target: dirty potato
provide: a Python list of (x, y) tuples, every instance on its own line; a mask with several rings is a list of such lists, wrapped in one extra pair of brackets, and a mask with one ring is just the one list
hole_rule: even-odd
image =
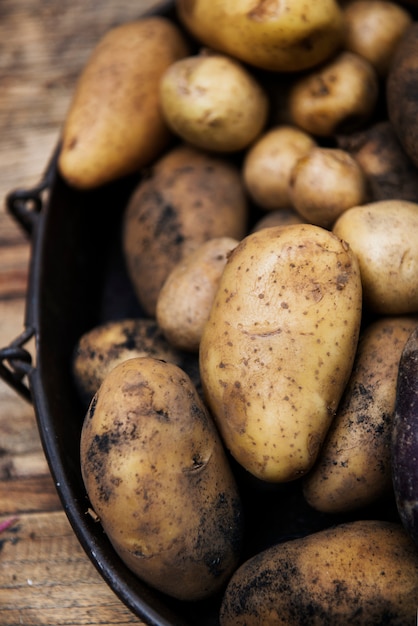
[(398, 371), (401, 354), (411, 331), (418, 325), (418, 317), (379, 318), (366, 328), (360, 339), (352, 374), (315, 466), (304, 480), (304, 495), (311, 506), (318, 510), (329, 513), (339, 513), (353, 510), (372, 504), (381, 498), (392, 494), (391, 461), (391, 443)]
[(318, 626), (369, 626), (373, 624), (389, 624), (393, 626), (415, 626), (418, 600), (418, 553), (414, 544), (400, 524), (374, 520), (357, 520), (276, 545), (258, 554), (243, 564), (233, 576), (229, 583), (223, 598), (220, 614), (220, 626)]
[(161, 288), (174, 266), (203, 243), (212, 238), (227, 236), (239, 240), (246, 234), (248, 217), (248, 203), (238, 166), (220, 157), (215, 157), (190, 146), (181, 145), (174, 148), (159, 159), (149, 176), (142, 181), (133, 192), (124, 213), (122, 241), (127, 270), (137, 297), (147, 316), (155, 317), (157, 299)]
[(220, 439), (212, 420), (187, 375), (175, 365), (148, 356), (126, 360), (108, 373), (94, 398), (84, 420), (81, 436), (81, 466), (83, 479), (92, 508), (98, 516), (105, 532), (119, 556), (134, 573), (156, 589), (182, 600), (196, 600), (209, 596), (221, 588), (237, 566), (242, 538), (241, 504), (236, 485)]

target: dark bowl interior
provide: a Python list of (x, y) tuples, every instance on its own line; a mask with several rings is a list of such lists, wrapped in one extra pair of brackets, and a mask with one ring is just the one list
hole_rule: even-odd
[[(79, 192), (67, 186), (57, 172), (53, 170), (49, 199), (39, 216), (34, 234), (26, 324), (36, 331), (36, 364), (29, 378), (40, 433), (45, 452), (62, 504), (77, 537), (103, 578), (126, 605), (147, 624), (156, 626), (181, 625), (215, 626), (219, 624), (218, 616), (221, 594), (203, 602), (192, 603), (176, 601), (150, 588), (131, 573), (114, 551), (101, 526), (87, 513), (89, 503), (81, 477), (79, 449), (80, 431), (86, 408), (80, 400), (72, 378), (71, 365), (74, 348), (81, 334), (104, 321), (142, 315), (126, 273), (121, 246), (121, 220), (128, 198), (139, 179), (132, 177), (91, 192)], [(246, 529), (242, 560), (271, 544), (310, 533), (346, 520), (362, 518), (398, 519), (392, 498), (369, 509), (342, 516), (323, 515), (314, 511), (304, 502), (299, 481), (286, 485), (263, 485), (243, 471), (231, 460), (243, 500)]]

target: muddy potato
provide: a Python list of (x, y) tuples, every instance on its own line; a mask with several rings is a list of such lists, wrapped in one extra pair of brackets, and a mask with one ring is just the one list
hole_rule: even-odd
[(192, 358), (173, 347), (167, 340), (155, 320), (144, 318), (124, 319), (106, 322), (87, 331), (79, 338), (73, 353), (72, 366), (73, 375), (80, 397), (85, 403), (89, 403), (110, 370), (121, 362), (133, 357), (147, 356), (171, 362), (183, 368), (191, 377), (196, 387), (200, 387), (197, 365)]
[(367, 179), (372, 201), (386, 200), (391, 199), (406, 200), (414, 202), (418, 202), (418, 183), (417, 170), (403, 148), (390, 122), (384, 119), (360, 131), (346, 135), (339, 135), (337, 139), (339, 147), (349, 152), (360, 165)]
[(238, 240), (227, 237), (210, 239), (198, 247), (195, 251), (188, 255), (173, 268), (162, 287), (158, 297), (156, 308), (156, 318), (159, 325), (170, 344), (180, 349), (197, 353), (199, 349), (200, 341), (204, 326), (209, 316), (210, 311), (221, 276), (229, 254), (239, 244)]
[(343, 397), (314, 467), (304, 480), (304, 496), (312, 507), (325, 513), (338, 513), (354, 510), (371, 504), (384, 497), (392, 495), (391, 460), (391, 438), (395, 405), (397, 376), (401, 354), (410, 333), (418, 324), (418, 317), (379, 318), (368, 326), (361, 336), (352, 373)]
[(278, 3), (255, 2), (247, 0), (236, 0), (232, 3), (221, 0), (176, 0), (176, 6), (179, 19), (190, 32), (203, 44), (262, 69), (284, 72), (298, 71), (317, 65), (333, 54), (342, 41), (343, 24), (342, 13), (338, 2), (331, 0), (323, 0), (307, 3), (301, 0), (285, 1)]
[(354, 130), (368, 122), (375, 110), (379, 94), (379, 85), (376, 71), (370, 62), (356, 54), (343, 50), (325, 64), (300, 77), (289, 90), (288, 99), (289, 115), (293, 123), (307, 132), (319, 137), (330, 137), (339, 132), (346, 132)]
[(418, 22), (414, 21), (404, 33), (394, 53), (387, 77), (386, 86), (386, 95), (388, 115), (391, 122), (404, 149), (416, 167), (418, 167), (418, 128), (417, 124), (418, 110), (416, 86), (418, 79)]
[(412, 17), (409, 11), (396, 2), (385, 0), (353, 0), (346, 5), (343, 10), (345, 23), (344, 36), (344, 48), (349, 50), (367, 59), (375, 68), (380, 77), (386, 76), (394, 52), (399, 41), (406, 29), (412, 21)]
[(418, 325), (410, 334), (406, 342), (400, 359), (396, 392), (396, 397), (391, 446), (392, 474), (396, 504), (401, 521), (418, 548), (418, 468), (416, 460), (418, 455)]
[(209, 319), (203, 331), (199, 354), (202, 389), (228, 449), (240, 464), (259, 479), (272, 482), (286, 482), (300, 477), (312, 467), (330, 424), (351, 371), (358, 338), (361, 314), (361, 284), (357, 260), (346, 244), (326, 230), (312, 225), (300, 224), (261, 230), (246, 237), (231, 254), (224, 269)]
[(398, 315), (418, 312), (418, 249), (417, 245), (418, 229), (418, 204), (406, 201), (394, 200), (384, 200), (350, 208), (341, 215), (334, 225), (333, 232), (348, 243), (358, 258), (362, 279), (364, 303), (369, 310), (382, 315)]
[(223, 598), (220, 614), (220, 626), (318, 626), (368, 626), (387, 623), (393, 626), (415, 626), (418, 600), (418, 553), (415, 546), (400, 524), (375, 520), (357, 520), (276, 545), (250, 559), (239, 568), (230, 581)]
[(259, 83), (241, 63), (227, 56), (211, 53), (187, 57), (171, 64), (163, 74), (160, 84), (160, 105), (166, 122), (175, 133), (185, 141), (199, 148), (215, 152), (228, 153), (244, 149), (257, 138), (265, 126), (269, 109), (267, 96)]
[(58, 163), (61, 174), (73, 186), (83, 189), (93, 188), (134, 172), (147, 165), (167, 147), (171, 137), (171, 133), (162, 115), (158, 102), (158, 89), (161, 75), (172, 62), (187, 55), (189, 51), (184, 35), (172, 21), (159, 16), (152, 16), (115, 27), (105, 34), (91, 55), (78, 81), (62, 132), (62, 145)]
[(127, 270), (139, 302), (148, 316), (155, 316), (156, 305), (160, 289), (174, 266), (200, 245), (211, 238), (227, 236), (240, 240), (246, 234), (248, 215), (248, 202), (238, 167), (220, 157), (214, 157), (200, 150), (185, 145), (181, 145), (174, 148), (158, 160), (150, 175), (139, 184), (129, 201), (124, 214), (122, 241)]
[(291, 171), (289, 183), (289, 194), (292, 206), (308, 222), (326, 228), (331, 228), (337, 218), (348, 208), (364, 203), (369, 199), (366, 177), (357, 161), (347, 152), (338, 148), (327, 148), (320, 146), (315, 146), (306, 154), (298, 159)]
[(220, 589), (237, 565), (242, 535), (241, 505), (235, 482), (214, 424), (187, 375), (176, 365), (145, 357), (130, 359), (113, 368), (106, 377), (91, 404), (84, 420), (81, 437), (81, 466), (83, 479), (91, 504), (115, 550), (130, 569), (142, 579), (157, 589), (182, 600), (197, 600), (210, 595)]
[(265, 132), (249, 149), (245, 157), (243, 165), (243, 176), (246, 189), (256, 204), (264, 210), (273, 210), (288, 207), (290, 203), (289, 182), (292, 169), (298, 159), (308, 153), (310, 149), (316, 145), (315, 140), (305, 132), (293, 126), (281, 125)]

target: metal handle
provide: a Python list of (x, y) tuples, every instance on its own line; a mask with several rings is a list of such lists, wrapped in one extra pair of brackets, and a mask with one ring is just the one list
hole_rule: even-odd
[(30, 328), (26, 328), (15, 340), (11, 342), (9, 346), (0, 350), (0, 376), (3, 380), (26, 400), (32, 403), (32, 395), (28, 384), (23, 380), (25, 376), (28, 376), (32, 370), (32, 356), (23, 346), (34, 336), (34, 329)]
[[(58, 144), (38, 185), (30, 189), (17, 189), (8, 194), (6, 198), (7, 209), (28, 235), (31, 236), (45, 201), (45, 194), (51, 187), (56, 171), (56, 163), (60, 148)], [(33, 370), (31, 353), (24, 346), (33, 336), (35, 332), (34, 328), (27, 326), (23, 332), (6, 347), (0, 350), (0, 378), (4, 381), (26, 400), (32, 403), (32, 394), (26, 379)]]
[(44, 192), (50, 188), (53, 177), (56, 171), (56, 163), (61, 145), (58, 145), (54, 152), (40, 181), (36, 186), (30, 189), (18, 189), (11, 192), (6, 196), (6, 205), (8, 210), (14, 218), (28, 235), (32, 234), (36, 221), (44, 203)]

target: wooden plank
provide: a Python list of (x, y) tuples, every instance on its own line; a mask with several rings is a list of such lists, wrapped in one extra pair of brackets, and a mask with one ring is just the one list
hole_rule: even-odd
[[(19, 515), (11, 527), (0, 533), (0, 623), (4, 626), (15, 626), (23, 624), (27, 626), (67, 625), (140, 624), (140, 620), (127, 609), (103, 581), (76, 539), (64, 513), (60, 511), (53, 513)], [(0, 519), (0, 526), (6, 519), (3, 515)]]

